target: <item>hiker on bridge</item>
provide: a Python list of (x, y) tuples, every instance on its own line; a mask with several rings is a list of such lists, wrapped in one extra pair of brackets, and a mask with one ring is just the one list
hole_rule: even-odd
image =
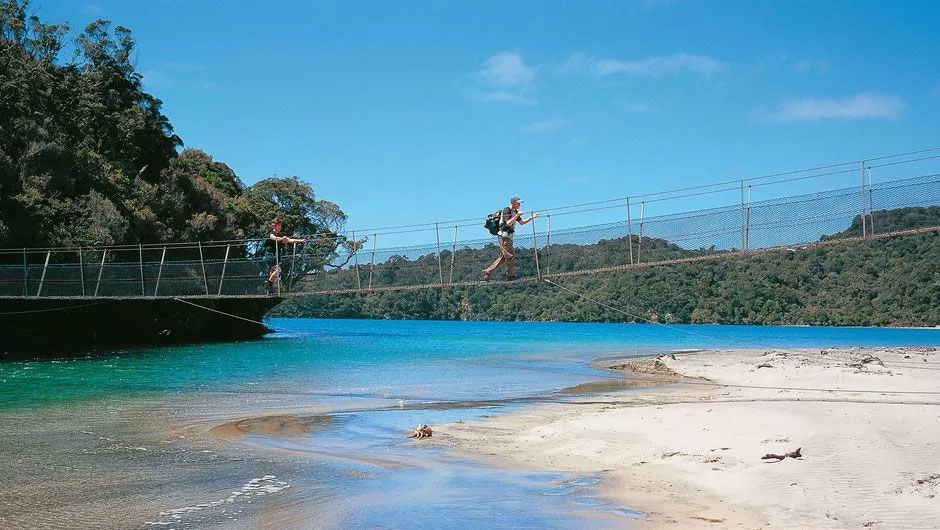
[(519, 209), (523, 201), (517, 196), (513, 196), (510, 200), (509, 206), (499, 211), (499, 229), (496, 235), (499, 239), (500, 255), (490, 266), (483, 270), (483, 280), (488, 282), (492, 274), (502, 263), (506, 263), (506, 274), (509, 281), (516, 279), (515, 270), (515, 257), (513, 245), (513, 236), (516, 223), (525, 224), (539, 216), (537, 211), (526, 219), (522, 219), (522, 213)]
[(264, 253), (274, 262), (269, 266), (267, 281), (269, 292), (277, 292), (281, 274), (281, 268), (280, 264), (281, 256), (287, 256), (287, 245), (307, 242), (307, 239), (294, 238), (284, 233), (282, 222), (276, 218), (272, 222), (271, 231), (265, 243), (268, 251)]

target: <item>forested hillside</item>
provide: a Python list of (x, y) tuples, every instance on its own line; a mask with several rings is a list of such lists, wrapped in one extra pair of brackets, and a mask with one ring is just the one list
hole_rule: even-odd
[[(370, 294), (316, 296), (289, 300), (274, 310), (276, 315), (352, 318), (600, 321), (645, 321), (695, 323), (940, 326), (940, 234), (934, 233), (832, 245), (809, 249), (793, 248), (788, 251), (683, 264), (656, 266), (644, 269), (557, 280), (561, 284), (638, 316), (632, 320), (542, 282)], [(940, 206), (875, 212), (874, 222), (879, 232), (940, 225)], [(573, 259), (604, 255), (599, 249), (619, 243), (606, 241), (579, 249), (568, 248), (557, 260), (562, 271), (571, 266)], [(684, 250), (663, 241), (645, 241), (659, 259), (700, 255), (706, 251)], [(823, 239), (860, 236), (860, 218), (844, 231)], [(615, 255), (624, 255), (626, 244), (622, 240)]]
[[(0, 0), (0, 247), (82, 246), (227, 239), (263, 235), (274, 217), (282, 219), (285, 229), (293, 233), (334, 235), (347, 218), (336, 204), (317, 199), (312, 188), (297, 178), (267, 178), (247, 187), (231, 168), (199, 149), (186, 149), (162, 109), (161, 100), (143, 90), (144, 76), (135, 70), (134, 41), (130, 30), (101, 19), (93, 22), (75, 35), (67, 24), (48, 24), (31, 15), (27, 0)], [(321, 239), (318, 247), (307, 246), (306, 251), (327, 257), (341, 239)]]

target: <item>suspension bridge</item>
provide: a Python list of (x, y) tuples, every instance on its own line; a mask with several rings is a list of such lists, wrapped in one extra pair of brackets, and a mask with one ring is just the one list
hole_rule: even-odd
[[(0, 249), (0, 321), (7, 332), (44, 334), (35, 313), (62, 311), (76, 318), (92, 314), (85, 327), (102, 318), (120, 318), (115, 313), (93, 315), (105, 302), (123, 302), (129, 311), (148, 312), (148, 307), (196, 307), (243, 316), (249, 322), (259, 321), (263, 313), (287, 297), (483, 286), (481, 270), (499, 255), (496, 238), (488, 235), (482, 226), (485, 215), (475, 218), (349, 231), (337, 236), (306, 235), (318, 244), (297, 244), (274, 256), (264, 252), (264, 239), (79, 247)], [(926, 215), (940, 205), (940, 147), (659, 192), (540, 210), (542, 215), (515, 235), (517, 282), (548, 280), (710, 260), (740, 259), (748, 256), (940, 231), (940, 215)], [(163, 328), (170, 319), (180, 320), (179, 311), (167, 309), (145, 333), (175, 334), (178, 340), (192, 339), (184, 332)], [(711, 208), (650, 215), (689, 200), (718, 204)], [(822, 191), (793, 195), (784, 193), (798, 181), (815, 183)], [(269, 265), (280, 264), (283, 280), (272, 290), (265, 281)], [(884, 213), (908, 208), (911, 215), (895, 216), (886, 224)], [(245, 326), (245, 335), (264, 333), (263, 326)], [(416, 244), (395, 245), (403, 239), (420, 242)], [(189, 317), (186, 325), (200, 324)], [(581, 225), (584, 218), (598, 221)]]

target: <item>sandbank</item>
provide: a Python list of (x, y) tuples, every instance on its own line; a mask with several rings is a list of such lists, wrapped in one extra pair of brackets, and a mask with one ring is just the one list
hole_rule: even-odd
[[(602, 392), (577, 398), (571, 403), (546, 403), (476, 422), (435, 425), (435, 440), (457, 452), (489, 458), (511, 467), (600, 475), (601, 495), (647, 515), (623, 526), (650, 528), (940, 528), (940, 350), (932, 347), (898, 348), (758, 349), (680, 353), (643, 359), (604, 360), (613, 380), (593, 388)], [(631, 383), (616, 383), (622, 377), (663, 383), (661, 387), (624, 389)], [(802, 458), (762, 459), (765, 454), (789, 452), (801, 448)]]

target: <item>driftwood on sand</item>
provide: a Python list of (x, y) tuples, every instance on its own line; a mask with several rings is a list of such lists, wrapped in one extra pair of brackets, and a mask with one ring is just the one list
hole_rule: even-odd
[(789, 457), (792, 458), (802, 458), (801, 449), (802, 448), (798, 448), (794, 451), (782, 454), (777, 454), (769, 453), (760, 458), (763, 460), (772, 460), (774, 459), (778, 462), (783, 460)]
[(420, 439), (424, 438), (428, 438), (432, 436), (432, 430), (430, 426), (423, 424), (418, 424), (415, 428), (412, 434), (407, 437), (411, 438)]

